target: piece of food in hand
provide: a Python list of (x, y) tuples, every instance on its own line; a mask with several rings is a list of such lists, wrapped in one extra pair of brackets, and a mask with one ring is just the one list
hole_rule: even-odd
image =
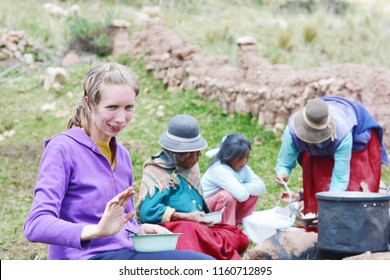
[(315, 218), (318, 216), (314, 213), (310, 213), (312, 212), (304, 214), (302, 213), (300, 218), (303, 219), (310, 219)]

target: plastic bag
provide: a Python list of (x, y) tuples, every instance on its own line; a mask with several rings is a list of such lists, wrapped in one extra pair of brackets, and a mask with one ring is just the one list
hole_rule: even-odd
[(243, 221), (244, 232), (248, 237), (252, 241), (258, 244), (267, 239), (275, 235), (276, 235), (278, 229), (290, 227), (294, 224), (295, 220), (295, 216), (291, 216), (290, 217), (291, 213), (288, 207), (282, 208), (278, 206), (271, 209), (260, 211), (254, 211), (251, 215), (244, 218)]

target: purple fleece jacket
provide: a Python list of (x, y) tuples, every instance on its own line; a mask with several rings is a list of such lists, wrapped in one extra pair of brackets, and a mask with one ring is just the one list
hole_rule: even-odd
[[(24, 227), (26, 237), (31, 242), (39, 242), (49, 244), (48, 259), (87, 259), (99, 253), (127, 248), (134, 250), (132, 242), (127, 236), (126, 228), (137, 232), (140, 227), (133, 218), (116, 235), (82, 242), (80, 238), (83, 227), (87, 224), (97, 224), (103, 215), (106, 203), (133, 183), (133, 174), (132, 163), (129, 153), (123, 146), (116, 142), (117, 149), (116, 154), (116, 166), (113, 172), (109, 163), (93, 141), (87, 136), (83, 130), (74, 127), (50, 139), (45, 142), (45, 149), (41, 160), (38, 177), (34, 193), (34, 200)], [(134, 202), (131, 198), (125, 209), (126, 213), (134, 210)]]

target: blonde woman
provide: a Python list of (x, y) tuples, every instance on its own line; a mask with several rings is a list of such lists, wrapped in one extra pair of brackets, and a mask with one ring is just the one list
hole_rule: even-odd
[(70, 118), (67, 130), (45, 141), (45, 148), (40, 165), (32, 206), (25, 224), (25, 235), (29, 241), (49, 244), (48, 259), (204, 259), (212, 259), (206, 255), (183, 251), (171, 251), (151, 253), (139, 253), (135, 251), (127, 230), (142, 233), (165, 233), (170, 231), (160, 226), (149, 224), (140, 225), (134, 220), (133, 181), (133, 167), (129, 152), (115, 138), (124, 130), (135, 114), (136, 99), (140, 89), (138, 81), (133, 72), (125, 66), (115, 63), (106, 63), (92, 68), (86, 75), (84, 82), (84, 94), (72, 117)]

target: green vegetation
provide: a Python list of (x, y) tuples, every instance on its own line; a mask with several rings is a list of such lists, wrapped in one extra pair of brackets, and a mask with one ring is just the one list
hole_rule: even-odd
[(109, 25), (112, 19), (110, 16), (101, 21), (92, 22), (84, 18), (78, 16), (74, 16), (67, 19), (67, 24), (69, 28), (69, 48), (76, 51), (80, 52), (93, 53), (99, 56), (108, 56), (112, 51), (113, 44), (112, 39), (109, 34)]
[[(311, 14), (297, 4), (293, 9), (285, 3), (294, 1), (233, 1), (228, 5), (223, 1), (80, 1), (82, 18), (81, 25), (71, 24), (63, 19), (51, 18), (44, 14), (42, 6), (46, 1), (40, 0), (0, 4), (0, 25), (12, 30), (23, 30), (44, 48), (46, 60), (42, 63), (37, 63), (35, 68), (20, 68), (0, 77), (0, 134), (11, 131), (16, 133), (0, 142), (0, 259), (43, 259), (47, 258), (46, 245), (27, 243), (23, 233), (23, 224), (32, 202), (33, 192), (44, 140), (64, 130), (72, 109), (80, 99), (82, 91), (82, 80), (90, 65), (81, 64), (67, 70), (70, 79), (61, 92), (45, 91), (42, 86), (42, 76), (47, 66), (57, 66), (49, 63), (66, 48), (68, 39), (90, 33), (97, 25), (100, 29), (107, 15), (131, 21), (130, 33), (143, 29), (143, 22), (138, 21), (137, 16), (143, 4), (153, 5), (162, 2), (161, 18), (184, 38), (199, 45), (209, 54), (228, 56), (234, 65), (236, 49), (235, 41), (238, 37), (250, 35), (256, 38), (260, 55), (275, 63), (286, 63), (297, 68), (307, 68), (345, 62), (364, 63), (372, 67), (379, 66), (390, 67), (389, 32), (382, 31), (384, 22), (380, 9), (366, 11), (362, 9), (345, 6), (341, 12), (333, 13), (313, 6)], [(115, 60), (131, 67), (139, 77), (142, 88), (138, 98), (135, 119), (118, 139), (130, 150), (134, 164), (135, 188), (139, 187), (143, 163), (146, 158), (159, 150), (158, 137), (165, 131), (168, 121), (174, 114), (181, 113), (193, 115), (199, 120), (202, 133), (209, 143), (209, 149), (218, 146), (223, 136), (230, 133), (242, 133), (252, 141), (253, 147), (249, 164), (266, 182), (268, 193), (259, 199), (258, 210), (275, 207), (280, 189), (274, 182), (275, 176), (274, 167), (281, 140), (257, 125), (251, 116), (227, 116), (212, 102), (200, 98), (196, 92), (190, 91), (167, 92), (163, 85), (145, 72), (145, 63), (123, 55), (119, 57), (104, 57), (103, 60)], [(292, 176), (291, 189), (300, 189), (300, 171), (297, 167)], [(208, 158), (203, 155), (199, 161), (202, 173), (207, 168)], [(66, 8), (74, 3), (68, 1), (53, 1)], [(55, 110), (41, 110), (44, 104), (55, 105)], [(384, 174), (384, 182), (389, 184), (388, 172)], [(156, 114), (157, 110), (164, 111), (163, 117)], [(7, 66), (0, 65), (0, 74)], [(48, 21), (40, 20), (44, 15)], [(104, 38), (99, 42), (107, 43)]]

